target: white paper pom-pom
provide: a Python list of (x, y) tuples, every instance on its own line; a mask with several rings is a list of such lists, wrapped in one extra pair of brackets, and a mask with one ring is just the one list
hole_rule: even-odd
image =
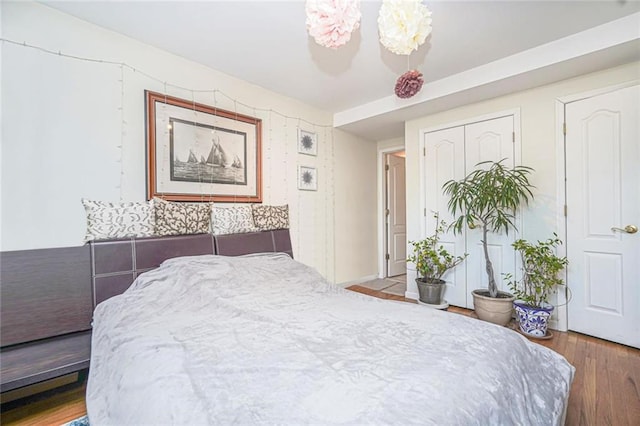
[(414, 50), (424, 43), (427, 37), (431, 32), (431, 11), (423, 4), (421, 0), (384, 0), (379, 12), (378, 23), (380, 41), (383, 46), (395, 54), (404, 55), (408, 55)]

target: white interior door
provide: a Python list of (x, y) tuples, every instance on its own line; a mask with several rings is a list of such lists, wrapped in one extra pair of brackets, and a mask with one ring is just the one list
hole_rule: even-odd
[[(449, 224), (454, 221), (448, 210), (448, 197), (444, 196), (442, 188), (443, 184), (452, 179), (459, 180), (465, 176), (464, 163), (464, 126), (450, 128), (425, 134), (425, 199), (427, 208), (425, 214), (425, 232), (427, 236), (433, 234), (436, 224), (432, 213), (437, 212), (440, 218)], [(466, 272), (465, 265), (461, 264), (443, 277), (446, 282), (445, 299), (449, 304), (463, 307), (467, 306)], [(454, 235), (452, 231), (441, 236), (441, 243), (448, 252), (455, 256), (463, 255), (465, 251), (465, 235)]]
[(566, 129), (567, 254), (569, 261), (567, 272), (567, 284), (572, 294), (568, 307), (568, 323), (569, 329), (640, 348), (640, 233), (633, 233), (634, 228), (627, 228), (628, 232), (614, 229), (640, 225), (640, 107), (640, 86), (635, 86), (567, 104), (565, 108)]
[(387, 276), (396, 276), (406, 273), (407, 246), (406, 235), (406, 211), (405, 176), (405, 158), (400, 156), (389, 154), (387, 158), (387, 241), (388, 254), (387, 267)]
[[(515, 161), (514, 116), (508, 116), (471, 124), (465, 126), (465, 170), (467, 174), (474, 170), (477, 163), (485, 161), (498, 161), (506, 158), (505, 166), (514, 167)], [(467, 259), (467, 307), (473, 308), (473, 301), (471, 290), (488, 287), (488, 280), (485, 268), (485, 260), (482, 245), (482, 229), (478, 227), (472, 230), (467, 230), (466, 239), (466, 251), (469, 255)], [(509, 235), (488, 233), (488, 245), (489, 257), (493, 265), (496, 284), (500, 290), (507, 290), (503, 278), (502, 273), (515, 273), (515, 253), (511, 245), (516, 237), (512, 231)]]

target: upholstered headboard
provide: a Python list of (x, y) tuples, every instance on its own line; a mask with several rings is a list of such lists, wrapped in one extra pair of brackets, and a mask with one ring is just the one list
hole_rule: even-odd
[(255, 233), (217, 236), (208, 234), (95, 241), (83, 246), (6, 252), (0, 253), (0, 388), (2, 392), (85, 369), (89, 366), (91, 342), (91, 320), (93, 310), (98, 303), (126, 290), (138, 275), (159, 266), (164, 260), (175, 257), (218, 253), (229, 256), (261, 252), (284, 252), (292, 255), (289, 230), (279, 230)]
[(289, 231), (288, 229), (251, 233), (214, 236), (216, 254), (227, 256), (236, 256), (255, 253), (270, 252), (281, 252), (286, 253), (293, 258), (293, 254), (292, 249)]
[(209, 254), (214, 254), (214, 243), (212, 234), (200, 234), (195, 235), (122, 239), (118, 240), (99, 240), (90, 242), (91, 252), (91, 272), (93, 288), (93, 303), (94, 307), (100, 302), (125, 291), (139, 274), (157, 267), (165, 260), (173, 257)]
[(139, 274), (158, 267), (163, 261), (174, 257), (213, 254), (232, 256), (264, 252), (284, 252), (293, 257), (289, 230), (279, 230), (251, 233), (216, 236), (209, 234), (124, 239), (120, 240), (102, 240), (89, 243), (91, 248), (91, 270), (94, 307), (101, 302), (125, 291)]

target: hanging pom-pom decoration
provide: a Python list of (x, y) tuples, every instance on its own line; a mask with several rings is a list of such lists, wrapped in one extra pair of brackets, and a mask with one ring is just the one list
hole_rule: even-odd
[(307, 0), (306, 5), (306, 24), (309, 34), (313, 37), (316, 42), (322, 46), (335, 49), (345, 44), (350, 40), (352, 32), (356, 30), (359, 26), (361, 17), (360, 4), (360, 0)]
[(420, 91), (422, 87), (424, 82), (422, 73), (417, 70), (410, 70), (399, 77), (396, 83), (395, 88), (395, 94), (400, 98), (409, 98), (415, 95)]
[(421, 0), (384, 0), (379, 12), (378, 21), (378, 25), (380, 41), (383, 46), (392, 52), (399, 55), (408, 55), (414, 50), (424, 43), (427, 37), (431, 32), (431, 11), (423, 4)]

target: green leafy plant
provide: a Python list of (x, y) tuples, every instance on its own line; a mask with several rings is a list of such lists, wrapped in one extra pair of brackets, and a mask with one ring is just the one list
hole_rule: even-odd
[(482, 232), (482, 242), (485, 260), (485, 268), (488, 278), (489, 297), (498, 297), (498, 291), (494, 275), (493, 266), (489, 257), (487, 239), (488, 232), (499, 233), (503, 231), (508, 234), (509, 230), (516, 230), (515, 221), (515, 215), (516, 211), (522, 203), (527, 204), (533, 197), (531, 190), (534, 186), (529, 183), (528, 178), (533, 169), (525, 166), (517, 166), (513, 168), (509, 168), (503, 164), (506, 159), (497, 162), (483, 161), (475, 166), (479, 169), (472, 172), (460, 181), (450, 180), (443, 185), (444, 194), (451, 196), (447, 206), (454, 216), (460, 214), (451, 225), (455, 233), (461, 233), (465, 225), (473, 229), (478, 222)]
[(549, 296), (555, 287), (563, 284), (563, 279), (557, 276), (568, 265), (567, 257), (560, 257), (555, 254), (555, 248), (563, 242), (554, 233), (552, 238), (532, 244), (522, 238), (516, 241), (511, 245), (521, 255), (523, 275), (520, 280), (514, 280), (512, 274), (505, 274), (504, 279), (508, 281), (508, 286), (516, 297), (532, 307), (541, 307), (548, 302)]
[(466, 258), (467, 254), (460, 256), (453, 256), (441, 245), (439, 245), (439, 238), (448, 226), (444, 220), (439, 220), (439, 216), (436, 212), (434, 216), (436, 223), (434, 234), (420, 241), (409, 241), (413, 248), (413, 254), (406, 260), (415, 264), (418, 275), (423, 281), (432, 282), (442, 280), (442, 276), (449, 270), (461, 263)]

